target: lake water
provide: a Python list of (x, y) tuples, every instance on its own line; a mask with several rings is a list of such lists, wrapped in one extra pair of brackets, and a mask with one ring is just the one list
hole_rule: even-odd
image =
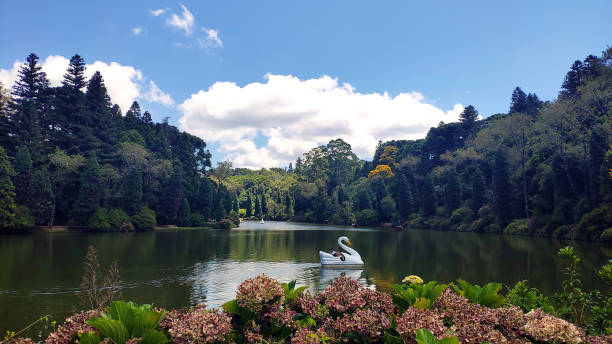
[[(0, 236), (0, 334), (9, 329), (17, 330), (45, 314), (51, 314), (52, 318), (60, 321), (77, 309), (79, 302), (77, 295), (83, 271), (83, 260), (89, 244), (96, 247), (102, 268), (106, 269), (112, 261), (117, 260), (123, 284), (122, 299), (143, 303), (152, 303), (163, 308), (176, 308), (204, 303), (215, 307), (233, 298), (238, 284), (247, 278), (263, 273), (284, 282), (296, 279), (298, 284), (308, 286), (312, 293), (321, 290), (333, 279), (344, 273), (357, 279), (365, 286), (388, 288), (389, 283), (398, 283), (405, 275), (416, 274), (426, 280), (449, 281), (461, 278), (477, 284), (496, 281), (509, 285), (524, 279), (549, 294), (558, 290), (562, 279), (556, 254), (559, 248), (569, 244), (575, 247), (581, 259), (581, 269), (586, 287), (600, 286), (595, 273), (612, 255), (612, 247), (595, 243), (563, 242), (549, 239), (480, 234), (414, 230), (402, 232), (280, 222), (268, 222), (264, 225), (254, 222), (244, 222), (240, 228), (229, 231), (219, 230), (191, 230), (138, 233), (76, 233), (64, 232)], [(366, 263), (362, 270), (321, 269), (317, 251), (337, 247), (337, 237), (347, 235)]]

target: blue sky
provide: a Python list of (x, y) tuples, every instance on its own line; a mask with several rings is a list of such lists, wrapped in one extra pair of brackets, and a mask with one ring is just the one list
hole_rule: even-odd
[(367, 1), (145, 1), (3, 1), (0, 5), (0, 81), (10, 83), (16, 69), (14, 64), (34, 51), (44, 62), (49, 56), (49, 73), (61, 76), (61, 62), (78, 52), (88, 64), (101, 68), (115, 102), (137, 100), (159, 120), (167, 115), (184, 130), (200, 136), (209, 143), (215, 160), (230, 159), (237, 166), (258, 167), (284, 166), (306, 150), (335, 137), (342, 137), (351, 143), (360, 157), (371, 157), (376, 140), (423, 137), (429, 127), (439, 122), (455, 120), (463, 105), (473, 104), (483, 116), (507, 111), (512, 90), (516, 85), (546, 100), (556, 96), (563, 78), (573, 61), (600, 52), (612, 42), (612, 1), (498, 1), (440, 1), (420, 2), (398, 1), (375, 2)]

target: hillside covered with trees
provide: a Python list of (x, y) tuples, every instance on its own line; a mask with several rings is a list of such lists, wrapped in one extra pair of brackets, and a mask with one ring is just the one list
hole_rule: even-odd
[(205, 141), (166, 123), (152, 123), (151, 114), (134, 102), (125, 114), (109, 99), (101, 73), (96, 72), (88, 81), (84, 78), (84, 60), (77, 55), (73, 56), (61, 87), (50, 87), (36, 55), (31, 54), (19, 72), (19, 79), (12, 90), (1, 89), (0, 141), (0, 227), (17, 228), (39, 225), (69, 225), (101, 230), (124, 228), (148, 229), (156, 225), (200, 226), (212, 219), (244, 217), (364, 226), (389, 225), (416, 228), (545, 236), (586, 240), (612, 241), (612, 49), (608, 48), (600, 57), (591, 55), (573, 64), (564, 79), (558, 97), (551, 101), (541, 101), (535, 93), (526, 93), (518, 86), (512, 93), (508, 113), (497, 114), (481, 119), (475, 106), (466, 106), (457, 123), (441, 123), (429, 131), (424, 139), (379, 142), (372, 161), (359, 160), (348, 144), (339, 138), (306, 152), (287, 168), (253, 170), (234, 168), (230, 162), (221, 162), (213, 170)]
[(86, 81), (84, 60), (78, 55), (73, 56), (60, 87), (51, 87), (35, 54), (30, 54), (19, 72), (19, 78), (12, 90), (1, 88), (0, 145), (0, 227), (9, 228), (60, 225), (83, 226), (95, 230), (124, 229), (149, 229), (158, 224), (200, 224), (212, 217), (225, 218), (231, 209), (232, 200), (226, 189), (202, 177), (210, 166), (211, 155), (202, 139), (180, 131), (165, 120), (161, 123), (154, 123), (149, 112), (141, 109), (136, 101), (125, 114), (109, 98), (102, 75), (97, 71)]
[(299, 221), (339, 224), (379, 225), (385, 223), (414, 228), (545, 236), (586, 240), (612, 240), (612, 49), (608, 48), (600, 57), (591, 55), (573, 64), (564, 79), (557, 100), (542, 102), (535, 93), (526, 94), (519, 86), (512, 93), (508, 113), (494, 115), (480, 120), (475, 106), (466, 106), (457, 123), (442, 123), (430, 129), (425, 139), (379, 142), (373, 161), (361, 161), (352, 153), (350, 145), (340, 139), (333, 140), (306, 153), (286, 170), (278, 169), (255, 171), (235, 170), (226, 177), (246, 214)]

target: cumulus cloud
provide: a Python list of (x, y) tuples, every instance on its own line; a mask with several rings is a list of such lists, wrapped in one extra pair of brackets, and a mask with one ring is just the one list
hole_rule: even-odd
[(194, 25), (194, 16), (185, 6), (181, 4), (183, 10), (182, 15), (172, 14), (166, 21), (166, 25), (170, 26), (177, 29), (184, 31), (185, 35), (189, 36), (192, 32)]
[[(339, 137), (351, 144), (355, 153), (362, 158), (371, 157), (379, 140), (423, 138), (430, 127), (435, 126), (441, 121), (448, 122), (456, 121), (463, 108), (461, 104), (457, 104), (451, 109), (446, 111), (426, 102), (422, 94), (417, 92), (401, 93), (393, 97), (386, 93), (359, 93), (349, 84), (339, 84), (337, 79), (326, 76), (305, 80), (289, 75), (266, 75), (265, 83), (255, 82), (241, 87), (232, 82), (217, 82), (205, 90), (193, 94), (179, 106), (183, 114), (179, 122), (182, 129), (209, 141), (220, 143), (220, 151), (226, 155), (222, 159), (232, 160), (235, 166), (252, 168), (285, 166), (303, 153), (318, 145)], [(268, 141), (261, 146), (262, 137)]]
[[(91, 64), (87, 64), (85, 74), (88, 80), (96, 70), (101, 72), (109, 95), (113, 103), (118, 104), (124, 112), (126, 111), (134, 100), (143, 99), (151, 102), (155, 102), (167, 106), (173, 106), (174, 102), (170, 95), (165, 93), (152, 81), (145, 78), (141, 71), (131, 66), (122, 65), (116, 62), (107, 63), (102, 61), (96, 61)], [(69, 59), (63, 56), (57, 55), (51, 55), (41, 62), (42, 69), (46, 74), (51, 86), (60, 86), (69, 63)], [(18, 71), (23, 64), (23, 61), (16, 61), (10, 69), (0, 69), (0, 80), (7, 88), (11, 88), (18, 77)]]
[(158, 9), (154, 10), (149, 10), (149, 13), (153, 16), (157, 17), (163, 14), (168, 10), (166, 9)]
[(139, 35), (143, 32), (143, 28), (140, 26), (136, 27), (135, 27), (131, 29), (131, 31), (134, 36), (138, 36)]
[(223, 43), (219, 37), (219, 31), (214, 29), (202, 28), (202, 30), (205, 34), (205, 38), (198, 38), (197, 40), (198, 44), (202, 47), (222, 47)]

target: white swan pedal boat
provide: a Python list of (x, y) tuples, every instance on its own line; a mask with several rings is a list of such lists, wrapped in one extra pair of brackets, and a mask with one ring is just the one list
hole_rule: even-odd
[(364, 264), (361, 257), (358, 252), (343, 243), (344, 240), (348, 245), (351, 245), (350, 240), (346, 236), (342, 236), (338, 238), (338, 245), (347, 252), (340, 252), (344, 258), (343, 260), (341, 257), (335, 256), (327, 252), (319, 251), (320, 260), (323, 267), (362, 267)]

